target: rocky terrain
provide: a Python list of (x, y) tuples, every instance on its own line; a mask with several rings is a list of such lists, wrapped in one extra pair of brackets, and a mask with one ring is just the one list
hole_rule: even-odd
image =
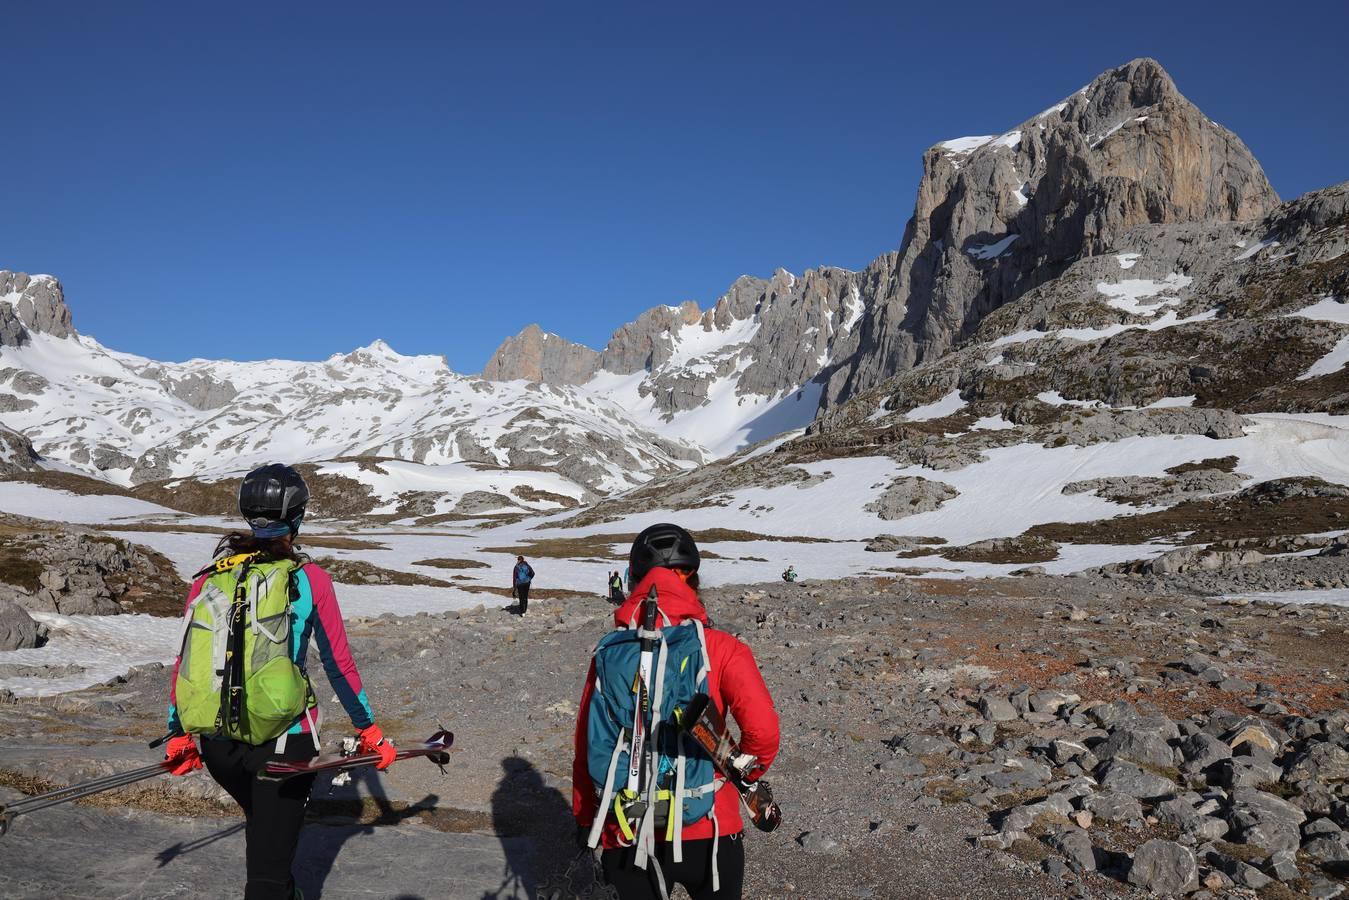
[(0, 652), (41, 646), (46, 630), (30, 616), (31, 612), (59, 613), (64, 616), (145, 613), (164, 616), (181, 613), (181, 595), (185, 585), (169, 561), (151, 549), (92, 530), (16, 516), (0, 515)]
[[(710, 589), (705, 596), (718, 626), (738, 632), (753, 648), (783, 717), (784, 750), (771, 776), (787, 820), (779, 832), (749, 835), (749, 897), (1077, 896), (1334, 897), (1347, 885), (1349, 609), (1205, 599), (1176, 581), (1164, 592), (1144, 580), (1096, 576), (956, 582), (883, 579)], [(309, 846), (342, 848), (319, 872), (326, 896), (344, 896), (380, 869), (370, 852), (403, 834), (409, 844), (461, 855), (467, 874), (408, 866), (423, 879), (419, 896), (526, 897), (529, 884), (554, 878), (571, 860), (569, 810), (570, 737), (586, 658), (610, 613), (602, 599), (576, 598), (543, 602), (522, 621), (500, 609), (350, 621), (352, 645), (380, 720), (403, 741), (415, 740), (443, 723), (457, 734), (447, 778), (423, 763), (400, 763), (359, 802), (349, 788), (317, 790)], [(25, 791), (132, 765), (150, 755), (136, 744), (161, 732), (166, 671), (151, 666), (91, 691), (0, 704), (0, 784)], [(71, 813), (103, 834), (104, 850), (144, 859), (230, 827), (230, 814), (211, 782), (200, 777), (151, 782)], [(18, 819), (0, 847), (6, 896), (89, 895), (42, 836), (61, 818), (55, 810)], [(169, 885), (198, 876), (201, 863), (169, 853), (169, 869), (148, 873), (123, 868), (100, 891), (154, 877)], [(503, 890), (501, 874), (467, 851), (498, 855), (513, 886)], [(322, 691), (331, 723), (342, 719), (329, 691)]]

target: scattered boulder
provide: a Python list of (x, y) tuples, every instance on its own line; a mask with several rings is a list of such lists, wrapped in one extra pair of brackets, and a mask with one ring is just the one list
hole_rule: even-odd
[(1144, 800), (1153, 800), (1173, 796), (1177, 786), (1168, 778), (1144, 770), (1130, 762), (1120, 759), (1104, 761), (1096, 771), (1102, 788), (1108, 791)]
[(40, 628), (24, 608), (12, 600), (0, 597), (0, 651), (8, 651), (34, 648), (40, 644)]
[(1198, 868), (1194, 853), (1189, 849), (1175, 842), (1161, 839), (1152, 839), (1140, 846), (1134, 855), (1128, 874), (1129, 883), (1155, 894), (1171, 896), (1191, 893), (1199, 889)]
[(946, 501), (954, 498), (959, 494), (956, 489), (945, 483), (916, 476), (900, 476), (895, 479), (878, 498), (865, 506), (866, 510), (874, 513), (883, 520), (889, 521), (937, 509)]

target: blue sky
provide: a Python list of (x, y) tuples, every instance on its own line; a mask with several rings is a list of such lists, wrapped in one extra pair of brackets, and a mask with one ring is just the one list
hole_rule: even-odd
[(1059, 100), (1107, 68), (1144, 54), (1159, 58), (1193, 102), (1245, 139), (1284, 198), (1349, 178), (1342, 43), (1349, 21), (1344, 3), (994, 4), (697, 4), (160, 4), (87, 2), (83, 4), (8, 4), (4, 12), (0, 219), (0, 267), (60, 276), (79, 328), (117, 349), (154, 357), (319, 358), (385, 337), (400, 352), (444, 354), (459, 372), (478, 371), (501, 339), (531, 322), (594, 346), (646, 307), (690, 299), (711, 303), (737, 275), (828, 264), (856, 268), (898, 245), (912, 206), (922, 150), (943, 138), (1001, 131)]

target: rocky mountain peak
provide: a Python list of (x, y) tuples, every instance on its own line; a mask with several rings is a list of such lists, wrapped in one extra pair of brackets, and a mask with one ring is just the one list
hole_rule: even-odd
[(972, 332), (986, 314), (1060, 274), (1075, 259), (1111, 250), (1129, 229), (1143, 224), (1252, 220), (1267, 214), (1280, 202), (1260, 166), (1238, 137), (1210, 120), (1178, 91), (1172, 79), (1155, 60), (1139, 59), (1103, 73), (1080, 91), (1001, 135), (961, 138), (940, 143), (926, 152), (915, 207), (898, 254), (880, 258), (863, 275), (878, 288), (849, 355), (831, 374), (824, 402), (838, 402), (942, 352)]
[(543, 330), (536, 324), (530, 324), (516, 335), (503, 341), (489, 360), (482, 374), (485, 379), (496, 381), (524, 380), (556, 385), (580, 385), (594, 376), (600, 354), (592, 349)]
[(70, 312), (65, 302), (60, 282), (50, 275), (32, 275), (0, 269), (0, 346), (18, 347), (28, 342), (30, 332), (44, 333), (58, 338), (66, 338), (76, 333), (72, 325)]

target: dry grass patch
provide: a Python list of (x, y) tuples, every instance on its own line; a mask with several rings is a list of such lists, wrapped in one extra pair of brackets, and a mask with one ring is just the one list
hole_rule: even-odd
[(1140, 544), (1163, 538), (1182, 540), (1187, 544), (1206, 544), (1224, 540), (1260, 538), (1341, 530), (1349, 524), (1349, 491), (1313, 477), (1272, 480), (1234, 494), (1185, 501), (1165, 510), (1080, 523), (1053, 523), (1031, 527), (1023, 536), (1054, 541), (1083, 544)]
[(482, 568), (490, 568), (490, 564), (476, 560), (445, 558), (430, 558), (413, 562), (412, 565), (419, 566), (425, 566), (445, 569), (456, 570)]
[(1057, 559), (1059, 550), (1057, 542), (1028, 532), (1015, 538), (1000, 539), (961, 546), (935, 549), (926, 553), (933, 553), (951, 561), (962, 562), (1017, 564), (1026, 564), (1046, 562)]

